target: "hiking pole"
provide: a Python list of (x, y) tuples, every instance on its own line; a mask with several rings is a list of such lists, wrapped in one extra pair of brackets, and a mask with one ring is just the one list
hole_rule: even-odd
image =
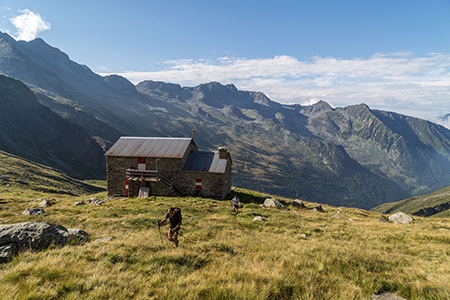
[(196, 244), (194, 242), (189, 239), (179, 232), (178, 234), (190, 242)]
[(162, 246), (163, 246), (163, 242), (162, 235), (160, 230), (160, 226), (158, 223), (158, 228), (161, 241)]

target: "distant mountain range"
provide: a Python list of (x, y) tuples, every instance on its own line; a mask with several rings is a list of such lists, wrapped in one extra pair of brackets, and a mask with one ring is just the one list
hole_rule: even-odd
[[(125, 78), (115, 75), (103, 77), (70, 60), (66, 54), (38, 39), (28, 42), (16, 41), (7, 34), (0, 33), (0, 73), (21, 81), (33, 91), (39, 102), (73, 126), (81, 127), (89, 134), (92, 144), (81, 143), (96, 154), (99, 144), (106, 150), (122, 135), (145, 136), (190, 136), (193, 128), (197, 133), (195, 140), (201, 149), (213, 149), (226, 145), (231, 153), (233, 161), (233, 185), (273, 194), (340, 206), (371, 208), (386, 202), (397, 201), (411, 196), (425, 194), (450, 185), (450, 131), (444, 127), (419, 119), (390, 112), (374, 110), (363, 104), (340, 108), (334, 108), (322, 101), (310, 106), (284, 105), (271, 100), (261, 92), (240, 91), (234, 86), (213, 82), (193, 87), (184, 87), (171, 83), (144, 81), (135, 86)], [(12, 149), (8, 142), (2, 142), (0, 149)], [(104, 164), (96, 176), (104, 176)], [(38, 149), (30, 150), (43, 159)], [(61, 155), (71, 156), (70, 152), (61, 151)], [(48, 152), (46, 160), (51, 160), (52, 154)], [(104, 162), (95, 164), (96, 170)], [(79, 178), (85, 172), (80, 169)]]

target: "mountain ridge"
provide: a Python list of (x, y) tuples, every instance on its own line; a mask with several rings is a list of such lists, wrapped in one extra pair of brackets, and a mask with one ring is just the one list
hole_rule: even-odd
[[(0, 38), (0, 72), (22, 81), (32, 89), (41, 103), (68, 120), (82, 127), (106, 149), (121, 135), (148, 136), (170, 136), (189, 137), (193, 128), (197, 133), (195, 139), (200, 148), (212, 150), (225, 144), (233, 155), (233, 183), (237, 185), (276, 195), (294, 197), (298, 195), (306, 200), (335, 205), (346, 205), (367, 208), (425, 193), (450, 185), (450, 171), (446, 170), (450, 163), (450, 131), (444, 128), (426, 121), (394, 113), (372, 110), (365, 103), (342, 108), (334, 108), (324, 101), (305, 106), (281, 104), (270, 99), (261, 92), (241, 91), (231, 84), (225, 85), (215, 82), (201, 84), (194, 87), (183, 87), (177, 84), (154, 81), (144, 81), (136, 85), (117, 75), (101, 76), (92, 72), (89, 68), (71, 61), (68, 55), (61, 55), (49, 70), (40, 67), (52, 58), (47, 55), (52, 51), (59, 51), (42, 41), (17, 43), (11, 38)], [(23, 59), (23, 64), (12, 64), (8, 59), (8, 54)], [(22, 69), (25, 64), (32, 64), (29, 75)], [(40, 78), (34, 78), (34, 70), (40, 70)]]

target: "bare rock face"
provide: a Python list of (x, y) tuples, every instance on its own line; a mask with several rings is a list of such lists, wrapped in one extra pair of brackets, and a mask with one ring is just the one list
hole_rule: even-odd
[(19, 223), (4, 225), (0, 225), (0, 260), (4, 261), (9, 259), (21, 250), (29, 249), (36, 250), (47, 248), (52, 244), (59, 245), (64, 245), (68, 242), (69, 234), (66, 228), (62, 226), (43, 222), (22, 222), (24, 223)]
[(408, 215), (402, 212), (398, 212), (394, 214), (390, 216), (389, 215), (389, 220), (392, 222), (398, 223), (409, 224), (409, 222), (413, 221), (414, 219)]

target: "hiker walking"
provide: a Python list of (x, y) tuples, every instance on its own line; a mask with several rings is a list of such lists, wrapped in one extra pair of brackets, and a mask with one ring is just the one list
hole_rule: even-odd
[(170, 222), (170, 224), (168, 234), (168, 240), (174, 242), (174, 247), (178, 247), (178, 237), (181, 226), (182, 220), (181, 211), (179, 208), (169, 207), (168, 212), (165, 217), (162, 221), (158, 222), (158, 226), (161, 226), (168, 218)]
[(235, 197), (229, 202), (233, 205), (234, 213), (236, 215), (237, 215), (240, 202), (239, 198), (237, 196), (233, 196)]

